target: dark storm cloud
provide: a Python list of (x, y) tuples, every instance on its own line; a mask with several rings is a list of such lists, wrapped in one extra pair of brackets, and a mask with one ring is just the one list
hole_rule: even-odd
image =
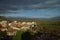
[(29, 9), (48, 9), (49, 8), (50, 9), (55, 8), (59, 8), (60, 6), (60, 0), (0, 0), (0, 13), (5, 13), (11, 11), (9, 10), (14, 11), (22, 9), (26, 9), (24, 10)]

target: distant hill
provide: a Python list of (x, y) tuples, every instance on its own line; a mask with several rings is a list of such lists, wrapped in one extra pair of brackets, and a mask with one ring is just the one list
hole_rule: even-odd
[(55, 17), (51, 18), (53, 20), (60, 20), (60, 16)]
[(6, 17), (2, 16), (0, 16), (0, 20), (6, 20)]
[(23, 17), (5, 17), (9, 20), (35, 20), (39, 18), (35, 18)]
[(10, 20), (60, 20), (60, 16), (49, 18), (35, 18), (23, 17), (8, 17), (0, 16), (0, 19), (5, 20), (5, 19)]

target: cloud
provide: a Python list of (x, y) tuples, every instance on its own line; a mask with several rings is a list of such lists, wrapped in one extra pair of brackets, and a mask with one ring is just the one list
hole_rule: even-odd
[[(0, 13), (5, 13), (10, 11), (11, 12), (11, 11), (21, 10), (21, 9), (29, 10), (29, 9), (52, 9), (52, 8), (60, 8), (60, 0), (0, 0)], [(12, 10), (10, 11), (10, 10)]]

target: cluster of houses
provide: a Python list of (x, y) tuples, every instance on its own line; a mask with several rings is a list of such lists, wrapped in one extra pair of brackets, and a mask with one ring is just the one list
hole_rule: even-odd
[[(7, 33), (7, 35), (12, 36), (12, 35), (16, 35), (17, 31), (22, 30), (26, 31), (27, 30), (31, 30), (31, 31), (39, 28), (37, 28), (37, 23), (35, 22), (21, 22), (15, 21), (11, 22), (5, 21), (0, 21), (0, 30), (2, 31), (6, 31)], [(36, 32), (35, 30), (34, 32)]]

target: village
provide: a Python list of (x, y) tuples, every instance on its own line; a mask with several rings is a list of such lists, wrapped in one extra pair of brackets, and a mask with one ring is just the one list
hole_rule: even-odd
[(6, 31), (7, 33), (7, 35), (11, 36), (16, 35), (17, 31), (22, 30), (26, 31), (27, 30), (33, 31), (33, 29), (35, 33), (38, 29), (37, 27), (37, 23), (33, 21), (31, 22), (22, 22), (14, 21), (9, 23), (8, 21), (0, 21), (0, 30), (2, 31)]

